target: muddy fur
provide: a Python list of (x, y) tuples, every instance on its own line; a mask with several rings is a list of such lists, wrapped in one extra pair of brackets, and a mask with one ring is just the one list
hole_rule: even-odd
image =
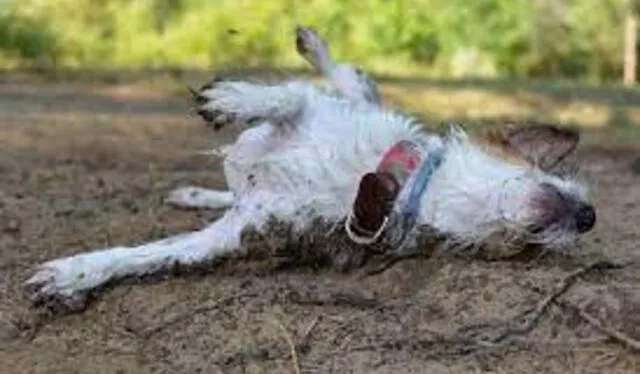
[[(156, 100), (157, 90), (134, 91), (135, 99), (123, 101), (119, 96), (99, 95), (81, 85), (22, 80), (2, 83), (3, 150), (0, 154), (2, 215), (5, 232), (0, 237), (2, 280), (0, 315), (0, 361), (5, 373), (293, 373), (291, 350), (281, 331), (267, 322), (277, 318), (299, 346), (299, 366), (301, 373), (480, 373), (635, 373), (640, 365), (640, 355), (604, 337), (573, 313), (552, 305), (529, 334), (516, 336), (515, 343), (484, 347), (471, 354), (440, 354), (454, 351), (447, 338), (463, 328), (508, 320), (535, 306), (567, 274), (589, 259), (605, 257), (616, 262), (635, 261), (626, 270), (591, 274), (581, 280), (562, 298), (586, 309), (606, 325), (640, 339), (637, 239), (640, 216), (638, 178), (628, 167), (640, 153), (637, 142), (616, 127), (588, 133), (577, 157), (599, 191), (595, 201), (603, 217), (596, 229), (585, 238), (576, 256), (558, 258), (554, 253), (536, 262), (463, 260), (449, 257), (401, 261), (382, 273), (362, 278), (357, 276), (385, 255), (373, 253), (362, 269), (339, 275), (328, 266), (312, 269), (281, 269), (274, 259), (238, 259), (216, 264), (202, 277), (199, 272), (185, 269), (185, 275), (134, 286), (122, 285), (103, 294), (80, 315), (64, 315), (40, 324), (32, 321), (32, 308), (20, 286), (33, 266), (49, 258), (68, 256), (93, 247), (151, 240), (200, 227), (220, 214), (215, 211), (183, 211), (161, 205), (163, 194), (178, 185), (226, 186), (216, 159), (192, 155), (210, 145), (211, 132), (183, 113), (188, 110), (185, 98), (165, 96)], [(371, 307), (336, 302), (338, 293), (375, 301)], [(434, 97), (434, 86), (427, 84), (414, 89)], [(233, 141), (229, 130), (214, 135), (221, 142)], [(294, 292), (302, 295), (305, 304), (285, 296)], [(401, 84), (387, 83), (382, 87), (401, 90)], [(209, 77), (193, 79), (195, 85)]]
[[(389, 235), (373, 245), (361, 245), (351, 241), (344, 230), (344, 220), (336, 222), (329, 222), (320, 218), (316, 219), (311, 230), (301, 233), (295, 233), (291, 222), (282, 221), (271, 215), (262, 232), (251, 226), (244, 228), (241, 237), (241, 251), (230, 253), (207, 264), (200, 264), (197, 268), (210, 270), (226, 263), (233, 263), (235, 268), (239, 262), (250, 262), (259, 263), (273, 270), (288, 268), (301, 268), (326, 269), (342, 272), (353, 271), (374, 264), (380, 260), (396, 256), (400, 257), (410, 254), (395, 247)], [(417, 251), (413, 255), (429, 257), (433, 254), (472, 257), (481, 260), (493, 260), (511, 258), (539, 253), (539, 248), (526, 244), (525, 236), (506, 240), (502, 233), (496, 232), (481, 246), (471, 246), (437, 233), (435, 229), (425, 226), (414, 228), (410, 235)]]

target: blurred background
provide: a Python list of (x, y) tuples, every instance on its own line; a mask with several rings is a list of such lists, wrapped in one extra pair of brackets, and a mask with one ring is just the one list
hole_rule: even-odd
[[(162, 84), (168, 91), (183, 92), (186, 72), (202, 72), (201, 76), (190, 81), (200, 81), (223, 69), (293, 72), (309, 68), (296, 53), (293, 42), (293, 29), (296, 24), (308, 25), (317, 29), (329, 42), (332, 53), (340, 60), (354, 62), (378, 77), (388, 100), (437, 122), (477, 120), (500, 121), (512, 119), (594, 126), (617, 124), (628, 128), (640, 123), (639, 97), (635, 87), (637, 66), (637, 0), (332, 0), (107, 0), (1, 0), (0, 5), (0, 66), (6, 74), (24, 71), (59, 77), (66, 71), (65, 77), (104, 77), (105, 72), (162, 71), (173, 73)], [(132, 80), (120, 74), (117, 78), (111, 74), (111, 80)]]
[(333, 51), (344, 59), (357, 61), (368, 69), (396, 74), (412, 72), (439, 76), (530, 77), (572, 78), (593, 82), (620, 81), (623, 71), (626, 20), (632, 11), (633, 0), (365, 0), (287, 0), (281, 1), (211, 0), (3, 0), (0, 16), (0, 61), (3, 67), (29, 66), (82, 68), (163, 67), (170, 66), (209, 68), (233, 64), (247, 65), (298, 66), (301, 62), (292, 49), (291, 31), (297, 23), (313, 25), (329, 40)]

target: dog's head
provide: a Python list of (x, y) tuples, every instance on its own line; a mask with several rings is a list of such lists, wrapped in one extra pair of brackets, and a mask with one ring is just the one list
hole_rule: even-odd
[(558, 166), (575, 150), (579, 140), (579, 134), (573, 130), (545, 125), (530, 126), (508, 126), (487, 131), (477, 136), (471, 136), (458, 128), (453, 128), (447, 136), (444, 161), (430, 183), (427, 204), (423, 203), (422, 214), (427, 222), (432, 222), (437, 229), (472, 243), (479, 243), (497, 232), (507, 241), (509, 237), (526, 238), (528, 242), (535, 242), (553, 248), (562, 248), (574, 243), (578, 235), (589, 231), (594, 227), (596, 219), (595, 209), (589, 200), (586, 187), (578, 181), (574, 170), (567, 171)]

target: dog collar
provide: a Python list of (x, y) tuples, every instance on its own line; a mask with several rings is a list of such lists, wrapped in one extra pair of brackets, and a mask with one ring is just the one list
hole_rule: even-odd
[[(377, 172), (387, 172), (392, 174), (396, 180), (402, 187), (393, 204), (391, 215), (395, 215), (394, 219), (398, 225), (394, 227), (395, 241), (403, 241), (406, 234), (414, 225), (418, 215), (422, 196), (426, 191), (431, 178), (442, 162), (444, 152), (442, 146), (434, 149), (432, 145), (422, 145), (418, 143), (406, 141), (400, 141), (392, 146), (383, 157), (377, 168)], [(390, 216), (386, 216), (376, 232), (370, 232), (360, 227), (350, 212), (345, 223), (345, 228), (350, 239), (359, 244), (371, 244), (377, 241), (385, 230), (390, 221)]]
[(415, 176), (414, 180), (410, 187), (409, 193), (406, 201), (406, 205), (403, 214), (406, 219), (415, 221), (419, 211), (421, 199), (428, 187), (429, 182), (441, 164), (442, 162), (444, 153), (442, 149), (438, 149), (427, 153)]
[(404, 248), (406, 243), (407, 234), (414, 229), (420, 210), (422, 199), (428, 188), (431, 179), (442, 163), (444, 156), (444, 148), (438, 148), (427, 153), (424, 158), (419, 168), (411, 180), (407, 182), (408, 191), (401, 191), (400, 195), (394, 208), (393, 215), (395, 215), (393, 231), (387, 239), (390, 244), (399, 249)]

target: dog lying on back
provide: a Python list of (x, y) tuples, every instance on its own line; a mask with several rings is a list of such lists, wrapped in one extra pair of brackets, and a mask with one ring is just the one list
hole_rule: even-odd
[[(33, 291), (35, 300), (56, 299), (73, 308), (83, 305), (87, 295), (108, 283), (125, 277), (149, 275), (174, 266), (197, 266), (255, 249), (247, 245), (248, 238), (255, 234), (267, 236), (275, 232), (279, 240), (273, 250), (305, 251), (299, 258), (328, 261), (341, 268), (357, 266), (381, 247), (387, 251), (418, 251), (425, 240), (436, 236), (461, 248), (470, 248), (493, 257), (508, 257), (532, 243), (554, 251), (572, 247), (579, 236), (595, 225), (595, 211), (588, 199), (586, 188), (570, 175), (563, 175), (554, 168), (577, 147), (579, 136), (573, 131), (552, 126), (508, 126), (474, 136), (455, 126), (442, 136), (428, 133), (410, 116), (382, 107), (365, 78), (359, 89), (370, 94), (349, 96), (350, 89), (337, 87), (338, 95), (298, 79), (271, 85), (234, 81), (216, 81), (198, 90), (196, 100), (201, 116), (211, 123), (224, 123), (230, 119), (252, 125), (241, 133), (235, 142), (224, 149), (223, 167), (229, 190), (223, 193), (220, 206), (229, 205), (223, 216), (203, 229), (136, 246), (100, 249), (50, 261), (40, 265), (27, 283)], [(325, 237), (340, 238), (342, 245), (327, 244)]]
[[(296, 51), (326, 79), (327, 83), (324, 87), (328, 94), (336, 95), (360, 104), (378, 106), (382, 105), (377, 84), (363, 71), (354, 65), (335, 61), (331, 55), (327, 43), (315, 30), (305, 27), (297, 26), (296, 31)], [(212, 209), (226, 208), (232, 205), (234, 198), (230, 191), (211, 190), (196, 186), (179, 187), (170, 192), (164, 202), (179, 208), (189, 208)], [(217, 131), (234, 119), (218, 115), (201, 108), (198, 112), (210, 127)], [(197, 103), (202, 98), (197, 91), (190, 89)], [(221, 150), (207, 151), (206, 154), (216, 154), (225, 153)]]

